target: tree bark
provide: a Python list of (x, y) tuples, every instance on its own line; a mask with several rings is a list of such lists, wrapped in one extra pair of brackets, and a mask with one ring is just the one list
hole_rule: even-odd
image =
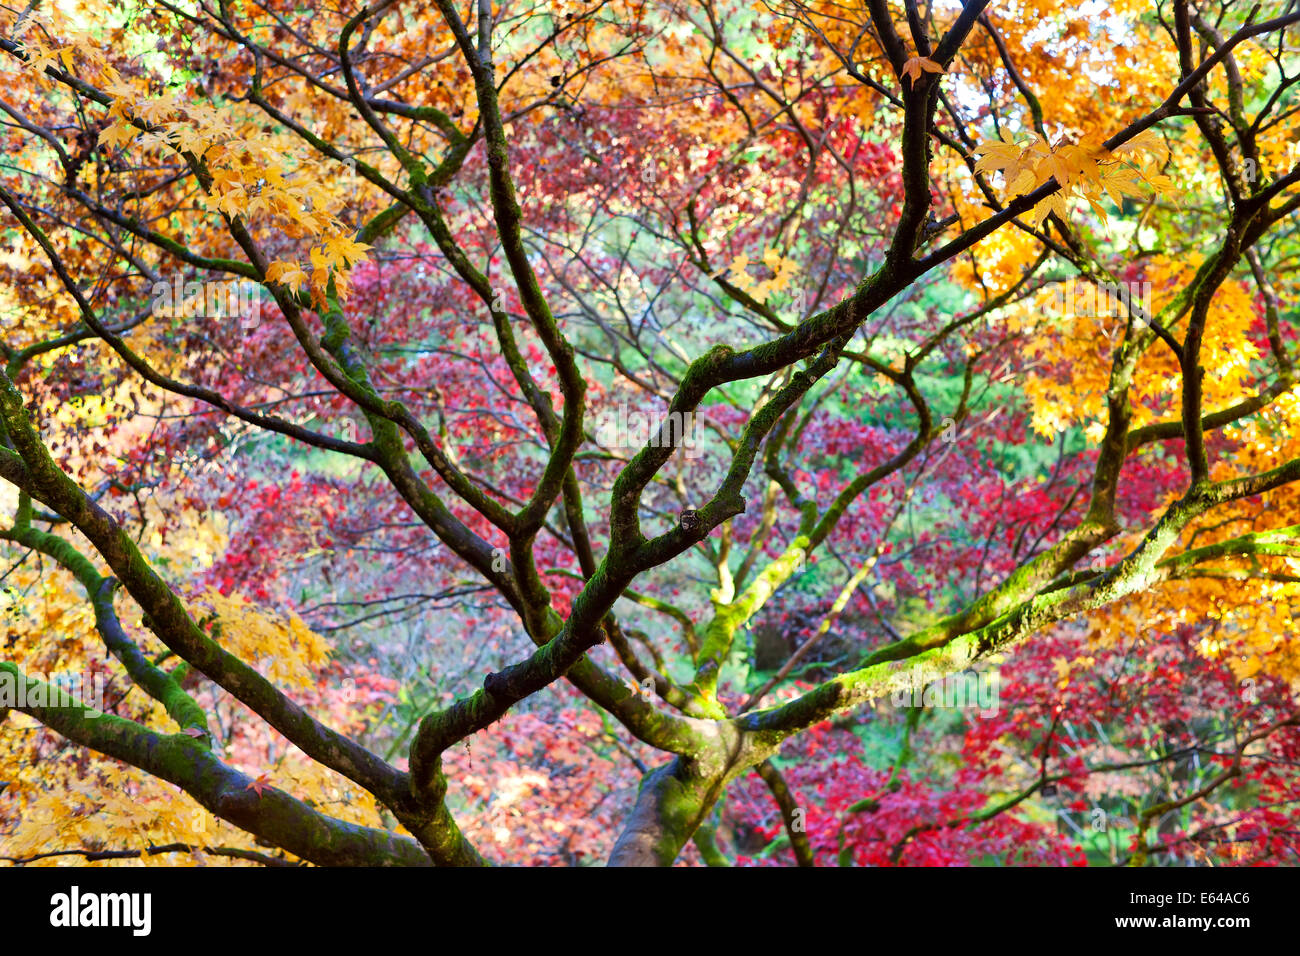
[(608, 861), (608, 866), (671, 866), (683, 847), (703, 821), (725, 786), (722, 780), (697, 777), (691, 774), (687, 760), (680, 757), (644, 776), (636, 803)]

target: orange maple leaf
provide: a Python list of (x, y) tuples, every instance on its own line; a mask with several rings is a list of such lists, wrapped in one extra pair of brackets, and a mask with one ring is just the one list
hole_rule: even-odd
[(246, 789), (255, 791), (260, 798), (263, 795), (264, 791), (272, 787), (268, 774), (264, 773), (252, 780), (247, 786)]
[(901, 76), (910, 78), (914, 87), (925, 73), (945, 74), (945, 70), (940, 64), (928, 57), (921, 57), (917, 56), (907, 60), (901, 72)]

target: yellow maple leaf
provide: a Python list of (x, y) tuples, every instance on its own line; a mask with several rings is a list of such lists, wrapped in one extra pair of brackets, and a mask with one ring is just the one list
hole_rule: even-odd
[(742, 252), (735, 257), (725, 271), (726, 280), (743, 291), (749, 290), (754, 284), (754, 280), (747, 272), (750, 259), (748, 254)]
[[(333, 236), (325, 241), (322, 250), (322, 260), (327, 266), (345, 271), (358, 262), (364, 259), (366, 251), (371, 248), (368, 244), (356, 242), (343, 236)], [(313, 262), (316, 262), (313, 249)]]
[(217, 208), (223, 213), (232, 218), (243, 214), (246, 209), (247, 195), (242, 187), (237, 187), (221, 194), (216, 201)]
[(276, 282), (296, 292), (308, 281), (308, 276), (298, 263), (294, 262), (276, 261), (269, 266), (266, 273), (267, 281)]
[(1003, 131), (1001, 140), (982, 143), (975, 148), (974, 152), (981, 157), (975, 165), (975, 173), (980, 173), (992, 170), (1002, 172), (1007, 185), (1008, 195), (1012, 198), (1029, 192), (1048, 177), (1041, 167), (1042, 160), (1051, 156), (1050, 149), (1040, 136), (1035, 135), (1033, 140), (1023, 143), (1017, 142), (1010, 133)]
[(940, 64), (928, 57), (915, 56), (907, 60), (900, 75), (910, 78), (914, 87), (925, 73), (945, 74), (945, 70)]
[(124, 146), (133, 141), (138, 131), (128, 123), (120, 120), (112, 123), (103, 129), (98, 136), (98, 142), (112, 146)]
[(137, 112), (140, 117), (150, 124), (155, 124), (170, 117), (177, 110), (178, 104), (174, 96), (163, 96), (150, 99), (138, 105)]
[(1122, 157), (1131, 155), (1139, 164), (1161, 166), (1169, 157), (1169, 149), (1162, 137), (1153, 130), (1147, 129), (1111, 150), (1114, 155)]

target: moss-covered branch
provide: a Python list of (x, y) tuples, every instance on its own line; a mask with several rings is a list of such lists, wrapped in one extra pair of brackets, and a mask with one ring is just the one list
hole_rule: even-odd
[[(268, 843), (318, 865), (381, 866), (429, 866), (432, 861), (422, 846), (409, 837), (339, 821), (318, 812), (295, 797), (273, 787), (254, 787), (252, 778), (222, 762), (211, 751), (185, 734), (162, 735), (129, 720), (88, 710), (60, 688), (27, 678), (12, 663), (0, 663), (0, 673), (16, 683), (17, 697), (13, 709), (25, 713), (71, 741), (123, 761), (182, 788), (211, 813)], [(45, 701), (35, 705), (25, 701)]]

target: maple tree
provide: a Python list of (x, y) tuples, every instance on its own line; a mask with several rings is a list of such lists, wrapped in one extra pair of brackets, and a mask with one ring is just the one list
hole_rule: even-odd
[[(291, 865), (1295, 863), (1299, 854), (1300, 384), (1296, 383), (1299, 15), (1291, 4), (982, 2), (574, 0), (303, 7), (278, 1), (118, 5), (67, 0), (0, 9), (4, 128), (0, 463), (6, 628), (0, 644), (0, 857), (17, 864), (170, 862)], [(954, 674), (999, 687), (984, 710), (947, 701)]]

